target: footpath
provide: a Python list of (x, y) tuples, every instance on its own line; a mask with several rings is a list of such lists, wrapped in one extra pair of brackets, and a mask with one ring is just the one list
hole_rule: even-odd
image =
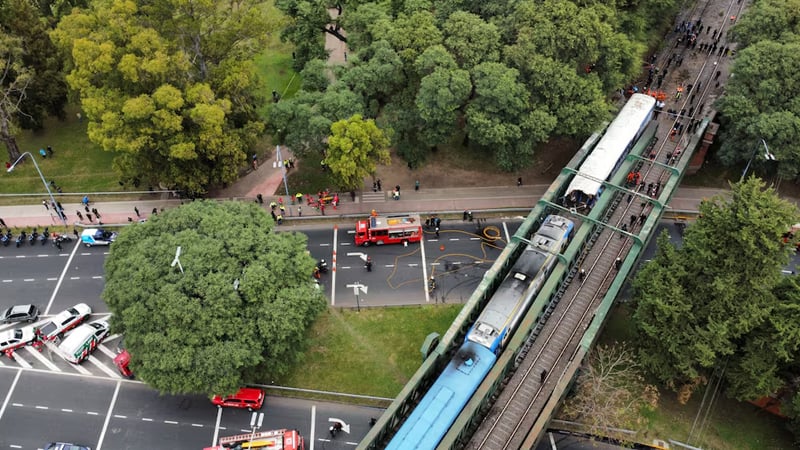
[[(382, 214), (390, 213), (413, 212), (423, 214), (460, 214), (466, 210), (472, 211), (477, 219), (483, 214), (505, 213), (526, 216), (550, 185), (540, 184), (535, 185), (432, 189), (401, 189), (399, 201), (392, 199), (391, 190), (358, 192), (354, 202), (349, 193), (340, 193), (340, 204), (335, 208), (328, 204), (323, 212), (304, 204), (298, 206), (292, 202), (295, 193), (290, 192), (290, 196), (263, 196), (263, 208), (268, 209), (271, 201), (282, 202), (286, 206), (285, 225), (299, 220), (338, 219), (369, 215), (373, 209)], [(93, 202), (88, 206), (98, 210), (101, 218), (92, 217), (92, 221), (87, 220), (83, 205), (79, 203), (64, 203), (68, 226), (84, 227), (125, 224), (147, 218), (161, 210), (176, 207), (188, 200), (174, 199), (161, 200)], [(40, 203), (32, 205), (0, 206), (0, 218), (10, 228), (25, 228), (63, 225), (61, 221), (52, 210)], [(691, 215), (696, 212), (701, 201), (728, 192), (720, 189), (680, 187), (670, 203), (672, 216)], [(217, 200), (231, 200), (256, 201), (257, 192), (275, 192), (279, 188), (283, 188), (283, 169), (263, 166), (258, 171), (258, 182), (248, 189), (247, 196), (219, 198)], [(76, 212), (82, 212), (82, 220), (78, 218)], [(135, 208), (140, 212), (138, 217)]]

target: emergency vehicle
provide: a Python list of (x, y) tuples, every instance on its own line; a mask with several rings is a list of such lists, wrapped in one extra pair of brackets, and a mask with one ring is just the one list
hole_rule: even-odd
[(373, 213), (368, 219), (357, 221), (355, 235), (355, 245), (368, 246), (373, 243), (377, 245), (420, 242), (423, 233), (419, 215), (397, 215), (381, 216)]
[(304, 441), (297, 430), (280, 429), (276, 430), (248, 433), (232, 436), (219, 438), (218, 446), (204, 448), (206, 450), (226, 450), (235, 448), (248, 449), (277, 450), (305, 450)]

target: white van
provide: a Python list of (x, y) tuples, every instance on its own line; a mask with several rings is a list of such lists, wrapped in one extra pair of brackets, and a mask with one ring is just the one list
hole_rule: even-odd
[(59, 346), (59, 353), (68, 361), (72, 363), (77, 364), (85, 360), (96, 347), (109, 333), (109, 324), (105, 321), (100, 320), (90, 323), (81, 325), (68, 334)]

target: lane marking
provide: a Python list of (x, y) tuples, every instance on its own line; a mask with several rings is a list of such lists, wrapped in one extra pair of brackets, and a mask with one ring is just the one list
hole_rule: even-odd
[(315, 419), (316, 413), (316, 406), (312, 404), (311, 415), (311, 423), (309, 440), (310, 444), (310, 449), (308, 450), (314, 450), (314, 445), (315, 441), (314, 437), (315, 433), (316, 417)]
[(77, 371), (84, 375), (93, 375), (90, 371), (79, 364), (75, 364), (69, 363), (71, 364), (69, 365)]
[(461, 239), (459, 238), (451, 238), (448, 240), (453, 241), (458, 241)]
[(81, 278), (79, 277), (70, 277), (70, 280), (78, 280)]
[(48, 278), (45, 280), (50, 281), (55, 281), (59, 279), (56, 277), (50, 277), (52, 278)]
[(338, 229), (338, 225), (334, 225), (333, 234), (333, 247), (332, 260), (331, 291), (331, 306), (335, 306), (336, 283), (337, 267), (337, 257)]
[(60, 276), (56, 286), (46, 307), (43, 315), (48, 315), (54, 301), (62, 283), (64, 278), (77, 251), (80, 246), (77, 242), (74, 248), (68, 259)]
[(93, 276), (90, 278), (95, 279), (101, 279), (104, 277), (102, 276)]
[(339, 268), (344, 269), (350, 269), (353, 267), (349, 266), (342, 266)]
[(211, 443), (211, 447), (216, 446), (216, 444), (218, 440), (220, 428), (220, 424), (222, 415), (222, 408), (218, 406), (218, 412), (216, 420), (215, 425), (214, 431)]
[(352, 245), (352, 244), (348, 242), (344, 242), (338, 245), (344, 246), (348, 246)]
[(50, 409), (46, 406), (35, 405), (35, 409), (46, 410)]
[(53, 363), (47, 358), (43, 355), (37, 350), (30, 347), (31, 346), (26, 346), (25, 348), (27, 351), (29, 353), (37, 359), (51, 370), (57, 372), (63, 371)]
[(87, 415), (91, 415), (98, 416), (99, 414), (98, 412), (90, 411), (89, 412), (88, 410)]
[(64, 412), (75, 412), (71, 409), (65, 408), (62, 408), (61, 411)]
[(40, 254), (36, 256), (40, 258), (43, 257), (49, 257), (50, 255), (43, 254)]
[[(416, 263), (409, 263), (408, 266), (411, 267), (417, 267), (420, 265)], [(387, 267), (389, 267), (388, 265)]]
[[(0, 419), (2, 418), (7, 407), (11, 397), (15, 389), (17, 383), (23, 371), (17, 368), (17, 373), (7, 393), (1, 408), (0, 409)], [(13, 406), (17, 406), (16, 402)]]
[(101, 344), (96, 347), (107, 356), (113, 359), (118, 355), (115, 352), (111, 350), (103, 344)]
[(506, 242), (511, 242), (507, 225), (507, 224), (504, 220), (503, 225), (504, 232), (506, 236)]
[(22, 407), (25, 405), (21, 403), (12, 403), (12, 406), (18, 407)]
[(165, 425), (166, 424), (170, 424), (177, 425), (178, 423), (179, 422), (168, 420), (164, 420)]
[(153, 419), (151, 418), (141, 418), (142, 421), (151, 422), (153, 422)]
[(10, 447), (13, 448), (22, 448), (22, 446), (13, 444), (9, 444)]
[(205, 425), (200, 424), (192, 423), (191, 426), (196, 427), (202, 428)]
[(3, 283), (8, 283), (13, 282), (13, 280), (3, 280)]
[(127, 419), (127, 416), (123, 415), (116, 415), (116, 414), (113, 416), (114, 418)]
[(478, 238), (475, 237), (468, 239), (473, 241), (477, 240), (481, 240), (483, 238)]
[(349, 230), (348, 229), (347, 234), (355, 234), (355, 230)]
[(388, 264), (390, 265), (385, 265), (384, 267), (388, 268), (392, 268), (395, 266), (392, 264)]
[(422, 267), (423, 273), (422, 282), (423, 286), (422, 286), (425, 293), (425, 297), (426, 303), (430, 303), (430, 296), (429, 291), (427, 287), (428, 280), (426, 259), (424, 242), (425, 240), (423, 235), (420, 240), (421, 258)]
[(12, 353), (12, 355), (15, 361), (23, 367), (29, 369), (33, 368), (32, 367), (29, 363), (20, 356), (19, 356), (17, 352)]
[(103, 364), (95, 357), (92, 355), (88, 355), (90, 356), (86, 359), (107, 374), (110, 378), (120, 379), (121, 377), (116, 370), (113, 370)]
[(318, 244), (322, 247), (328, 247), (332, 245), (329, 243), (320, 243), (322, 244)]
[(85, 256), (92, 255), (92, 253), (87, 252), (85, 253), (81, 253), (81, 256)]
[(119, 391), (121, 386), (121, 382), (117, 381), (114, 393), (113, 395), (107, 411), (106, 416), (99, 439), (96, 448), (97, 450), (101, 450), (104, 439), (111, 417), (111, 415), (118, 397)]
[(26, 258), (26, 256), (22, 255), (17, 255), (16, 258)]
[(35, 281), (36, 280), (32, 278), (27, 278), (22, 281), (29, 282)]

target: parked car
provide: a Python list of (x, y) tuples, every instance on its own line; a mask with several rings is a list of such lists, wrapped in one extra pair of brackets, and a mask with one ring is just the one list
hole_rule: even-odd
[(90, 307), (84, 303), (80, 303), (59, 313), (50, 320), (38, 328), (38, 332), (43, 340), (53, 340), (58, 336), (64, 332), (75, 327), (90, 315), (92, 311)]
[(33, 327), (26, 327), (22, 328), (12, 329), (0, 332), (0, 352), (7, 352), (15, 350), (24, 346), (34, 341), (36, 337)]
[(85, 246), (90, 247), (97, 245), (109, 245), (117, 238), (117, 234), (118, 233), (95, 228), (88, 229), (85, 229), (81, 234), (81, 240)]
[(115, 365), (118, 369), (121, 375), (129, 379), (133, 379), (133, 373), (129, 366), (130, 360), (130, 354), (127, 349), (123, 349), (122, 351), (115, 356), (113, 361)]
[(39, 310), (35, 305), (27, 304), (22, 305), (16, 305), (5, 310), (0, 316), (0, 320), (2, 323), (25, 322), (33, 322), (39, 317)]
[(265, 394), (262, 389), (244, 387), (239, 389), (237, 393), (223, 398), (219, 395), (213, 397), (212, 403), (220, 407), (246, 408), (250, 411), (260, 409), (263, 405)]
[(44, 448), (44, 450), (91, 450), (91, 448), (87, 446), (80, 445), (67, 443), (48, 443)]
[(78, 364), (87, 358), (103, 340), (108, 336), (110, 327), (106, 321), (100, 320), (90, 323), (81, 325), (77, 327), (66, 336), (59, 346), (60, 353), (70, 363)]

